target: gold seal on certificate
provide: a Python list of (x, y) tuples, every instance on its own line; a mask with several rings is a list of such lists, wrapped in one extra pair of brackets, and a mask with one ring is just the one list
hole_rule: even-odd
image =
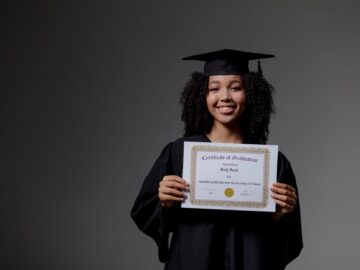
[(225, 194), (225, 196), (230, 197), (232, 197), (234, 194), (234, 190), (231, 188), (226, 188), (224, 192)]
[(184, 142), (183, 178), (190, 184), (190, 191), (186, 199), (182, 204), (182, 208), (195, 208), (250, 211), (254, 211), (275, 212), (275, 204), (270, 195), (270, 187), (272, 183), (276, 182), (277, 166), (278, 146), (274, 145), (259, 145), (216, 143), (192, 142)]

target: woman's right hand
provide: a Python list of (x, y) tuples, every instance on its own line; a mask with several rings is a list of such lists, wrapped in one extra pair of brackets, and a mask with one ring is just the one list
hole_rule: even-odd
[(168, 175), (163, 177), (162, 181), (160, 181), (159, 186), (159, 198), (163, 207), (170, 207), (174, 205), (175, 202), (179, 202), (183, 201), (185, 192), (183, 191), (187, 191), (187, 190), (189, 186), (187, 182), (185, 180), (178, 176), (172, 175)]

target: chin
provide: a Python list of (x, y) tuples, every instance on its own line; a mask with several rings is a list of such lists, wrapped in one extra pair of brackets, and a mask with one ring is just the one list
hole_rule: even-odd
[(215, 119), (214, 121), (224, 126), (229, 126), (238, 125), (238, 118), (234, 119)]

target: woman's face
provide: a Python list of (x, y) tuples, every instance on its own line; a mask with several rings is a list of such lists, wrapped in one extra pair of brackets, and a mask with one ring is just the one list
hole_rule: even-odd
[(214, 118), (214, 124), (218, 124), (227, 125), (234, 124), (239, 117), (245, 110), (246, 98), (245, 91), (243, 85), (242, 79), (240, 75), (215, 75), (209, 77), (208, 89), (208, 93), (206, 99), (208, 109), (210, 113)]

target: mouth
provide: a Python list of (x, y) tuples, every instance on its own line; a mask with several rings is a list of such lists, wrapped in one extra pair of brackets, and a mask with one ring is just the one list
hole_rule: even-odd
[(227, 105), (223, 106), (217, 106), (216, 108), (222, 113), (231, 113), (235, 111), (236, 107), (236, 105)]

